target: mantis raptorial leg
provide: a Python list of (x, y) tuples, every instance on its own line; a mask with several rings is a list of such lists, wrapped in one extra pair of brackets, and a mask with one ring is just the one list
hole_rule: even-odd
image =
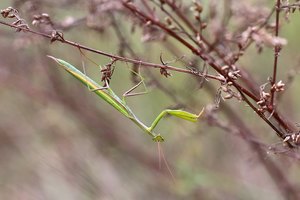
[(134, 86), (128, 90), (123, 94), (124, 97), (135, 96), (145, 94), (149, 93), (147, 92), (149, 91), (139, 92), (132, 93), (133, 89), (134, 90), (142, 84), (144, 84), (144, 80), (142, 80)]
[[(135, 85), (124, 93), (123, 96), (124, 97), (134, 96), (146, 94), (148, 93), (148, 91), (144, 81), (144, 78), (138, 73), (140, 72), (131, 71), (133, 74), (139, 77), (140, 77), (141, 81), (140, 81)], [(141, 85), (142, 83), (143, 87), (144, 85), (145, 91), (141, 92), (137, 92), (133, 93), (131, 92), (133, 91)], [(124, 98), (123, 99), (124, 101)]]
[(193, 114), (186, 111), (178, 110), (173, 110), (169, 109), (162, 111), (154, 121), (150, 127), (147, 126), (138, 119), (130, 108), (126, 103), (126, 102), (119, 98), (109, 86), (105, 89), (99, 89), (104, 88), (97, 83), (85, 74), (80, 71), (75, 67), (69, 63), (61, 59), (56, 58), (51, 56), (47, 56), (52, 59), (57, 63), (64, 69), (73, 76), (85, 85), (101, 98), (116, 109), (118, 111), (135, 123), (138, 126), (146, 133), (151, 136), (153, 141), (160, 142), (164, 141), (164, 137), (159, 134), (156, 134), (153, 130), (161, 119), (168, 114), (180, 118), (190, 121), (195, 122), (200, 117), (203, 112), (203, 110), (198, 114)]

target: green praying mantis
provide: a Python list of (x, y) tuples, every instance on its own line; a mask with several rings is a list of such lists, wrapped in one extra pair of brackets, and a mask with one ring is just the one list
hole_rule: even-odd
[(153, 141), (158, 142), (163, 142), (164, 138), (161, 134), (157, 134), (153, 131), (154, 129), (162, 118), (167, 115), (171, 115), (183, 119), (193, 122), (196, 122), (203, 112), (204, 108), (199, 114), (193, 114), (189, 112), (181, 110), (176, 110), (168, 109), (164, 110), (156, 117), (151, 126), (147, 126), (139, 120), (130, 108), (126, 103), (124, 98), (122, 99), (116, 95), (107, 82), (105, 87), (101, 87), (100, 85), (69, 63), (61, 59), (56, 58), (52, 56), (47, 56), (54, 60), (60, 66), (69, 73), (76, 78), (85, 85), (92, 91), (122, 114), (131, 120), (147, 134), (151, 136)]

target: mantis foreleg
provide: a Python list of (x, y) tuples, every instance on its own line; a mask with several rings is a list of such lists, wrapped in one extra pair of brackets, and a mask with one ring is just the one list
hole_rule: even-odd
[(198, 115), (190, 113), (186, 111), (179, 110), (175, 110), (167, 109), (161, 112), (156, 118), (153, 122), (151, 126), (149, 127), (149, 131), (151, 131), (156, 127), (158, 123), (162, 118), (168, 114), (180, 118), (190, 121), (195, 122), (202, 114), (204, 110), (204, 107), (201, 112)]
[(140, 82), (128, 90), (123, 94), (123, 97), (135, 96), (139, 95), (146, 94), (148, 93), (147, 88), (146, 91), (140, 92), (136, 92), (132, 93), (133, 89), (134, 90), (142, 84), (143, 84), (146, 89), (145, 85), (144, 84), (144, 80), (141, 80)]

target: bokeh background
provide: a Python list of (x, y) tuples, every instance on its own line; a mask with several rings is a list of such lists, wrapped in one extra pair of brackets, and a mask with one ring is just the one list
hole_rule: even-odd
[[(85, 88), (81, 84), (45, 56), (50, 55), (64, 59), (81, 69), (81, 61), (78, 49), (56, 42), (50, 44), (49, 40), (29, 33), (17, 32), (10, 28), (0, 24), (0, 179), (0, 199), (22, 200), (41, 199), (57, 200), (92, 199), (120, 199), (124, 200), (141, 199), (266, 199), (281, 200), (287, 197), (278, 187), (279, 183), (270, 174), (249, 143), (250, 139), (241, 135), (231, 117), (224, 112), (230, 110), (250, 128), (263, 151), (266, 162), (273, 162), (297, 192), (299, 188), (300, 172), (298, 159), (284, 154), (272, 152), (269, 147), (282, 146), (278, 137), (245, 103), (232, 99), (222, 102), (216, 111), (194, 123), (170, 117), (163, 120), (155, 130), (165, 136), (166, 140), (161, 146), (174, 178), (170, 173), (158, 150), (157, 144), (130, 121)], [(108, 53), (130, 55), (120, 51), (120, 42), (116, 28), (111, 26), (111, 17), (108, 13), (93, 16), (90, 11), (99, 1), (68, 0), (60, 1), (1, 0), (0, 9), (12, 6), (20, 11), (20, 16), (24, 18), (30, 26), (33, 14), (48, 13), (54, 22), (62, 24), (75, 23), (63, 31), (65, 38)], [(179, 107), (197, 114), (203, 107), (209, 108), (213, 106), (219, 83), (210, 80), (199, 89), (199, 81), (192, 76), (173, 72), (171, 77), (166, 78), (156, 69), (142, 68), (141, 73), (148, 87), (148, 94), (127, 99), (128, 104), (142, 121), (148, 124), (165, 108)], [(292, 80), (278, 103), (278, 109), (295, 124), (299, 121), (299, 91), (300, 78), (297, 71), (299, 64), (299, 11), (289, 15), (289, 23), (282, 14), (280, 35), (289, 41), (280, 54), (278, 80)], [(158, 63), (161, 52), (165, 60), (174, 60), (172, 50), (177, 49), (178, 56), (184, 56), (185, 61), (195, 59), (191, 53), (170, 38), (165, 41), (153, 41), (145, 42), (145, 35), (138, 25), (133, 26), (129, 18), (114, 12), (114, 19), (119, 29), (132, 48), (143, 60)], [(273, 48), (266, 48), (259, 54), (256, 47), (252, 44), (238, 63), (252, 74), (258, 85), (264, 84), (272, 73), (273, 57)], [(209, 15), (209, 8), (214, 2), (217, 11), (223, 12), (228, 4), (255, 12), (269, 13), (276, 1), (225, 1), (201, 1), (204, 6), (204, 15)], [(131, 79), (131, 64), (118, 61), (110, 86), (120, 95), (134, 85)], [(98, 67), (87, 61), (86, 66), (88, 75), (100, 81), (101, 74)], [(110, 59), (102, 56), (85, 52), (88, 57), (102, 65), (109, 63)], [(184, 69), (184, 64), (178, 61), (171, 64)], [(229, 29), (235, 30), (235, 23), (228, 25)], [(2, 22), (11, 20), (1, 18)], [(215, 74), (210, 68), (208, 73)], [(274, 14), (270, 21), (274, 22)], [(192, 2), (184, 1), (187, 5)]]

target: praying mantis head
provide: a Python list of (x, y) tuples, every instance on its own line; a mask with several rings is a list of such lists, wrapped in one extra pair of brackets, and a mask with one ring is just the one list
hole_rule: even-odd
[(164, 142), (165, 138), (164, 140), (164, 137), (159, 134), (156, 135), (151, 139), (155, 142)]

